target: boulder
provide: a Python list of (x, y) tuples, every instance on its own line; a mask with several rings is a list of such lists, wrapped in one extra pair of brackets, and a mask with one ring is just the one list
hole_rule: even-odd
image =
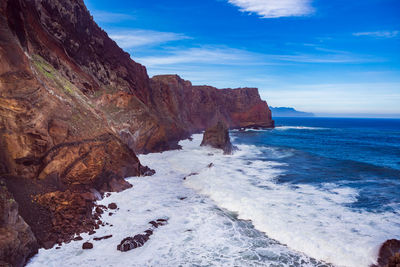
[(83, 242), (82, 249), (92, 249), (93, 248), (93, 244), (89, 242), (85, 242), (84, 244)]
[(218, 149), (222, 149), (224, 152), (224, 154), (232, 154), (234, 148), (231, 143), (230, 140), (229, 134), (229, 130), (228, 128), (223, 122), (219, 121), (217, 124), (212, 127), (206, 129), (204, 133), (203, 138), (201, 145), (202, 146), (210, 146)]

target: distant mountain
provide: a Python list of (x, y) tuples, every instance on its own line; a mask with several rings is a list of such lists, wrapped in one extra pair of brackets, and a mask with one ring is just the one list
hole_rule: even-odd
[(272, 113), (272, 117), (311, 117), (316, 116), (312, 113), (297, 111), (296, 109), (289, 107), (270, 107), (270, 109)]

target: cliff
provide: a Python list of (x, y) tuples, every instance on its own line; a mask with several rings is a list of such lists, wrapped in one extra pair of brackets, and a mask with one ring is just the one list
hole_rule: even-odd
[(123, 177), (152, 174), (151, 170), (141, 165), (135, 153), (144, 153), (176, 148), (178, 141), (221, 120), (232, 128), (257, 126), (262, 127), (273, 127), (270, 111), (266, 102), (261, 100), (256, 88), (218, 89), (208, 86), (195, 86), (174, 75), (148, 77), (145, 67), (133, 61), (92, 19), (82, 0), (5, 0), (0, 3), (0, 177), (5, 179), (8, 189), (19, 204), (21, 216), (31, 228), (41, 247), (51, 247), (55, 243), (69, 240), (75, 233), (94, 230), (101, 222), (91, 214), (93, 203), (103, 192), (122, 190), (130, 186)]
[[(79, 57), (72, 58), (68, 53), (68, 46), (63, 46), (56, 34), (43, 25), (57, 25), (56, 19), (63, 18), (61, 14), (52, 14), (51, 21), (43, 15), (56, 1), (18, 1), (12, 0), (0, 2), (0, 176), (6, 179), (7, 186), (20, 206), (20, 214), (30, 226), (41, 246), (50, 247), (55, 243), (70, 239), (75, 232), (92, 229), (95, 225), (91, 213), (90, 199), (94, 197), (86, 195), (86, 200), (81, 198), (80, 194), (95, 192), (115, 191), (129, 186), (123, 177), (140, 175), (148, 171), (140, 163), (135, 154), (119, 137), (106, 120), (104, 115), (96, 109), (94, 103), (87, 94), (100, 87), (95, 87), (97, 77), (89, 75), (87, 71), (78, 65)], [(83, 22), (88, 15), (86, 9), (73, 1), (59, 1), (64, 4), (74, 3), (76, 14), (67, 19), (78, 22), (79, 10), (84, 11)], [(85, 82), (93, 85), (91, 91), (83, 86)]]

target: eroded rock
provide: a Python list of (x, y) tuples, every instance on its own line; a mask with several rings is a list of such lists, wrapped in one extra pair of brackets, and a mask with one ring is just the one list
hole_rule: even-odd
[(224, 151), (224, 154), (232, 154), (234, 148), (230, 141), (229, 133), (229, 129), (228, 128), (223, 122), (219, 121), (217, 124), (212, 127), (206, 129), (204, 133), (203, 138), (201, 145), (202, 146), (210, 146), (214, 148), (221, 149)]

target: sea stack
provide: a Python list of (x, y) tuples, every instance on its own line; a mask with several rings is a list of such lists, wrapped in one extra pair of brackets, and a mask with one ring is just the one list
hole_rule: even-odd
[(400, 266), (400, 240), (395, 239), (391, 239), (384, 242), (381, 247), (379, 251), (378, 260), (378, 265), (371, 266), (374, 267), (396, 267)]
[(224, 154), (232, 154), (234, 148), (231, 143), (230, 140), (228, 128), (223, 122), (220, 121), (215, 125), (206, 129), (204, 133), (203, 138), (201, 145), (202, 146), (210, 146), (218, 149), (222, 149), (224, 152)]

